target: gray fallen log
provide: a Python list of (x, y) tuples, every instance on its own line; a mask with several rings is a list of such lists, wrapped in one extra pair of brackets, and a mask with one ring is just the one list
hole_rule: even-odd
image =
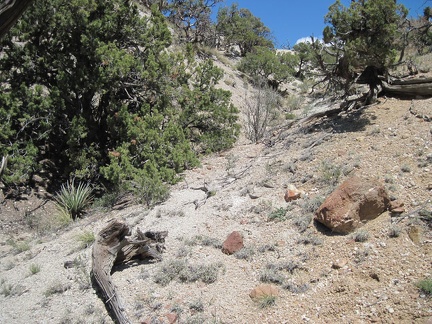
[(131, 323), (128, 317), (122, 300), (111, 278), (111, 272), (114, 265), (128, 262), (137, 258), (141, 259), (150, 258), (161, 259), (161, 254), (164, 247), (164, 242), (167, 232), (149, 232), (143, 233), (138, 229), (135, 238), (129, 238), (131, 231), (128, 225), (121, 221), (117, 220), (112, 220), (105, 228), (101, 230), (97, 236), (93, 246), (92, 261), (92, 271), (91, 273), (92, 281), (101, 291), (102, 297), (107, 305), (114, 320), (118, 323), (122, 324)]

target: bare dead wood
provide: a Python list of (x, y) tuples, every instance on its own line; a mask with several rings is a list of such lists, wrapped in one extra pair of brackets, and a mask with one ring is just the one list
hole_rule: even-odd
[(7, 163), (8, 155), (4, 156), (3, 155), (0, 165), (0, 179), (7, 166)]
[(131, 323), (126, 313), (124, 305), (111, 278), (111, 272), (114, 265), (127, 262), (135, 258), (154, 258), (160, 260), (164, 242), (167, 232), (149, 232), (143, 233), (138, 229), (135, 238), (129, 238), (131, 231), (128, 225), (121, 221), (117, 220), (112, 220), (105, 228), (101, 230), (97, 236), (93, 246), (92, 261), (92, 280), (96, 286), (100, 288), (102, 296), (115, 321), (121, 324)]
[(422, 79), (398, 80), (392, 81), (392, 83), (390, 84), (386, 82), (382, 82), (383, 91), (385, 94), (404, 97), (432, 97), (432, 78)]

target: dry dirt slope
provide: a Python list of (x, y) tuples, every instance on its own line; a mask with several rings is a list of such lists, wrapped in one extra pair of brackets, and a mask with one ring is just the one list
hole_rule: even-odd
[[(111, 218), (123, 218), (130, 224), (145, 230), (169, 230), (163, 262), (134, 264), (114, 271), (113, 278), (127, 306), (127, 311), (133, 323), (168, 323), (175, 313), (178, 323), (425, 323), (432, 315), (432, 299), (419, 292), (415, 285), (419, 280), (432, 277), (432, 238), (430, 224), (420, 219), (418, 210), (431, 211), (432, 167), (432, 125), (408, 112), (411, 104), (430, 112), (432, 100), (402, 101), (384, 97), (378, 105), (332, 119), (280, 129), (265, 144), (250, 144), (243, 138), (233, 150), (205, 158), (201, 167), (186, 172), (184, 180), (173, 188), (171, 196), (164, 204), (148, 211), (144, 206), (133, 206), (121, 211), (100, 212), (96, 211), (64, 230), (50, 235), (38, 236), (31, 232), (25, 233), (15, 222), (0, 234), (0, 323), (110, 323), (111, 319), (89, 283), (91, 247), (83, 248), (78, 237), (84, 233), (98, 233)], [(392, 218), (387, 212), (363, 227), (370, 237), (364, 242), (356, 242), (349, 236), (332, 235), (310, 221), (312, 212), (336, 185), (352, 175), (378, 179), (385, 184), (390, 195), (403, 201), (407, 211), (402, 217)], [(263, 280), (272, 281), (280, 287), (280, 295), (273, 306), (262, 308), (249, 298), (249, 292)], [(244, 235), (245, 247), (240, 255), (230, 256), (221, 253), (218, 245), (235, 229)], [(240, 107), (245, 89), (237, 75), (232, 71), (223, 86), (234, 91), (233, 101)], [(283, 198), (286, 188), (291, 183), (306, 193), (299, 201), (286, 203)], [(25, 204), (17, 205), (18, 211), (3, 203), (0, 212), (3, 221), (10, 215), (25, 218)], [(52, 210), (48, 204), (35, 212), (48, 215)], [(213, 193), (207, 200), (204, 191), (196, 189), (206, 185)], [(65, 269), (64, 263), (73, 259), (76, 267)], [(190, 281), (195, 273), (205, 280)], [(280, 207), (288, 211), (284, 219)], [(183, 273), (182, 281), (174, 276)], [(390, 231), (400, 235), (391, 238)]]

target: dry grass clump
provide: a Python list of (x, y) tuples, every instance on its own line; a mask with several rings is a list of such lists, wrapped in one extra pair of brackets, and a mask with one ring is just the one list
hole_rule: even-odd
[(180, 282), (192, 282), (201, 281), (208, 284), (215, 282), (218, 278), (219, 272), (224, 266), (220, 263), (204, 264), (192, 265), (185, 259), (174, 259), (163, 262), (154, 277), (155, 282), (163, 286), (168, 285), (171, 281), (176, 280)]

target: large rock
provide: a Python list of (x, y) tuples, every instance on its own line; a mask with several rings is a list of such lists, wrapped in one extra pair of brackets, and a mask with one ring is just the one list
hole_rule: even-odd
[(222, 248), (222, 252), (229, 255), (233, 254), (243, 248), (244, 244), (243, 243), (243, 236), (238, 231), (234, 231), (229, 235), (228, 236), (224, 242)]
[(345, 234), (350, 233), (368, 221), (375, 218), (388, 209), (390, 201), (384, 187), (380, 184), (374, 181), (362, 179), (358, 177), (352, 177), (341, 184), (324, 202), (317, 211), (315, 216), (315, 220), (323, 224), (335, 232)]

